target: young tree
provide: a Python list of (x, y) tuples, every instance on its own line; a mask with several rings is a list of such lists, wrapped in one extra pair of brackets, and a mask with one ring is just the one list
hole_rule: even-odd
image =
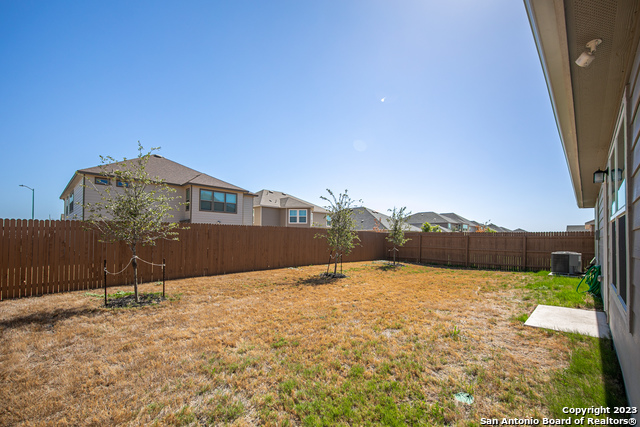
[(433, 225), (433, 227), (430, 223), (426, 222), (421, 226), (422, 232), (442, 232), (442, 231), (439, 225)]
[(390, 208), (391, 216), (389, 222), (390, 223), (389, 234), (386, 239), (393, 244), (393, 263), (396, 264), (396, 252), (398, 251), (397, 247), (401, 247), (411, 239), (406, 239), (404, 235), (405, 230), (408, 229), (407, 219), (411, 214), (410, 212), (406, 212), (406, 206), (396, 210), (395, 206), (392, 211)]
[(176, 198), (169, 195), (176, 191), (158, 177), (152, 177), (147, 173), (146, 168), (150, 155), (160, 148), (153, 148), (147, 153), (143, 155), (143, 147), (138, 141), (138, 156), (134, 159), (124, 159), (118, 162), (113, 158), (101, 156), (101, 174), (113, 184), (94, 188), (101, 196), (100, 201), (83, 205), (89, 214), (88, 222), (101, 233), (101, 241), (109, 243), (124, 241), (131, 250), (134, 275), (134, 289), (136, 302), (140, 302), (138, 292), (137, 245), (155, 245), (155, 240), (160, 239), (178, 240), (176, 229), (179, 224), (166, 221), (174, 216), (170, 214), (172, 207), (170, 202)]
[[(331, 199), (321, 195), (321, 198), (330, 204), (324, 208), (329, 211), (331, 225), (326, 234), (319, 234), (315, 237), (326, 237), (328, 241), (330, 253), (331, 253), (327, 271), (327, 273), (333, 258), (334, 262), (334, 275), (337, 275), (337, 267), (338, 259), (342, 260), (342, 255), (348, 255), (357, 243), (355, 241), (360, 241), (359, 237), (355, 229), (356, 224), (351, 210), (354, 202), (347, 194), (347, 190), (343, 193), (339, 194), (337, 198), (331, 190), (327, 189)], [(342, 262), (341, 264), (341, 274), (342, 272)]]

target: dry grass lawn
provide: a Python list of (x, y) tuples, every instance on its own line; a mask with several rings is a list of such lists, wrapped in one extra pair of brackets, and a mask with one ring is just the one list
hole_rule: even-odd
[[(549, 417), (544, 401), (545, 385), (554, 371), (567, 366), (569, 358), (567, 335), (525, 327), (516, 317), (533, 310), (534, 305), (523, 298), (523, 286), (536, 278), (532, 274), (446, 269), (412, 265), (390, 270), (383, 263), (345, 263), (347, 278), (324, 282), (317, 277), (326, 267), (314, 266), (171, 281), (166, 283), (171, 299), (156, 306), (130, 309), (105, 309), (101, 297), (79, 292), (0, 302), (0, 424), (5, 425), (360, 425), (373, 424), (478, 425), (481, 417)], [(476, 400), (470, 405), (455, 401), (454, 394), (459, 392), (469, 392)], [(144, 284), (142, 291), (160, 291), (158, 284)]]

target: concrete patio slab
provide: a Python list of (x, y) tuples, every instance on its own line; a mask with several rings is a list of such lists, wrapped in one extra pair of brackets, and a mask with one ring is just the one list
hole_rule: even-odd
[(610, 338), (611, 336), (605, 313), (597, 311), (542, 305), (538, 305), (534, 311), (525, 323), (526, 326), (539, 327), (558, 331), (573, 332), (585, 335), (602, 338)]

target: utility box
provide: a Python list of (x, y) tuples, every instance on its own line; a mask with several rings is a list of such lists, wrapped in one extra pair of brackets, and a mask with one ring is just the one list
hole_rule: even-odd
[(582, 273), (581, 253), (564, 251), (554, 252), (551, 255), (551, 273), (559, 275), (578, 275)]

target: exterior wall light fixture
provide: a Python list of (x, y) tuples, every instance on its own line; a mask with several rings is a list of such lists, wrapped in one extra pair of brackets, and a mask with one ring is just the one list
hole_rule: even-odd
[(598, 169), (593, 175), (593, 182), (596, 183), (601, 183), (605, 182), (607, 174), (608, 174), (608, 169), (603, 171), (603, 170)]
[(597, 46), (602, 43), (602, 39), (595, 39), (588, 42), (585, 47), (589, 49), (589, 51), (582, 52), (582, 53), (575, 62), (579, 66), (583, 68), (588, 67), (592, 63), (595, 58), (595, 53)]

